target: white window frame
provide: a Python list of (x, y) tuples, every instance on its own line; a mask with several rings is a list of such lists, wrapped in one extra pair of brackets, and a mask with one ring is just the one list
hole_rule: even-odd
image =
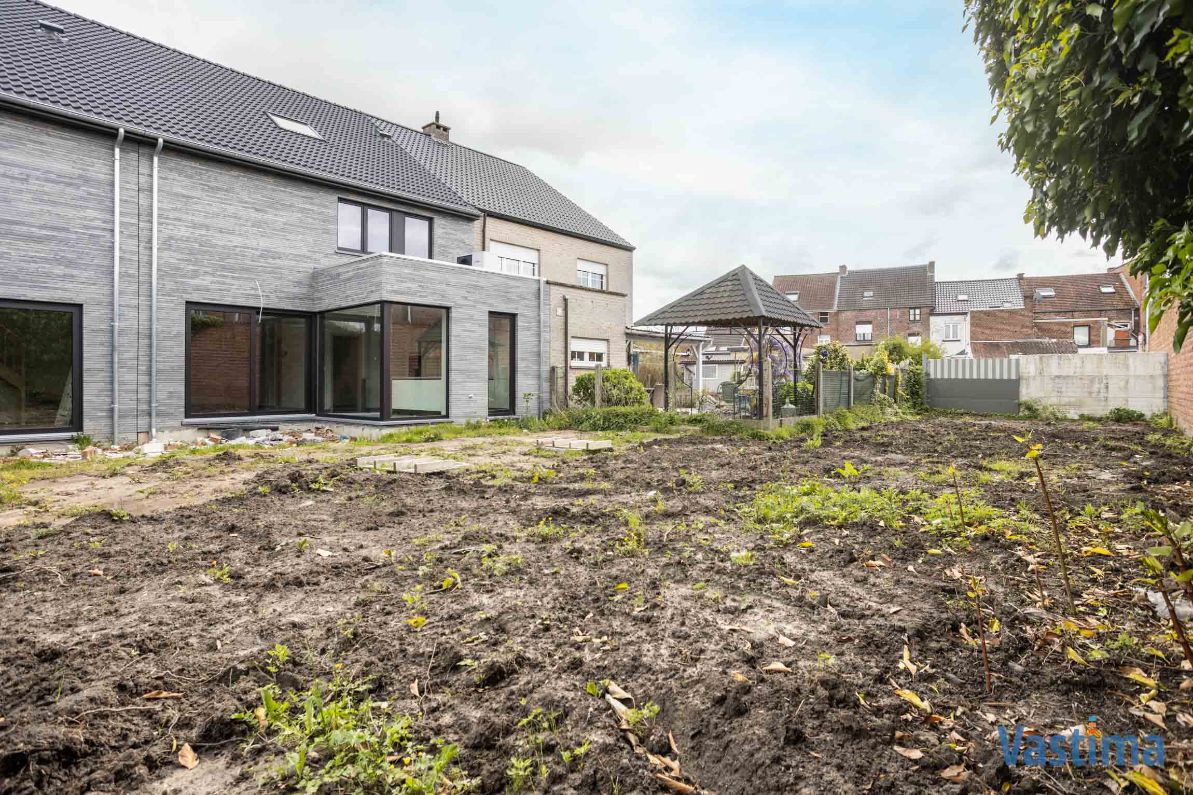
[(702, 380), (709, 381), (716, 381), (719, 377), (719, 366), (716, 364), (703, 364), (701, 374)]
[(608, 265), (601, 263), (577, 258), (577, 281), (580, 286), (604, 291), (608, 289)]
[(267, 114), (275, 124), (281, 129), (307, 137), (319, 140), (323, 140), (323, 138), (315, 128), (304, 122), (294, 119), (267, 112)]
[(488, 251), (496, 257), (497, 263), (497, 268), (500, 272), (517, 274), (534, 277), (538, 275), (539, 269), (539, 251), (532, 248), (491, 240)]
[[(1092, 327), (1087, 324), (1081, 324), (1072, 326), (1073, 340), (1078, 347), (1091, 347), (1092, 343)], [(1078, 337), (1078, 329), (1083, 329), (1085, 333), (1084, 338), (1084, 344)]]
[(608, 367), (608, 357), (609, 345), (608, 340), (577, 337), (572, 337), (569, 342), (569, 367), (576, 368), (593, 369), (599, 364), (604, 367)]
[[(855, 323), (855, 341), (860, 342), (868, 342), (873, 341), (873, 321), (860, 321)], [(865, 326), (865, 331), (862, 330)]]
[(817, 344), (827, 344), (831, 342), (831, 335), (826, 334), (818, 335)]
[(908, 311), (908, 316), (909, 322), (917, 322), (921, 320), (921, 309), (917, 308), (910, 308)]
[(922, 334), (908, 334), (907, 339), (908, 343), (912, 345), (918, 345), (922, 343)]
[(800, 291), (793, 291), (785, 294), (788, 299), (794, 303), (798, 303), (800, 296)]
[(943, 341), (954, 342), (961, 340), (961, 322), (944, 322)]

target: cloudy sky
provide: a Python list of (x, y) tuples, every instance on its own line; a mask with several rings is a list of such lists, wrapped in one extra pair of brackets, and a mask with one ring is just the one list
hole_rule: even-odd
[(1021, 218), (1028, 191), (996, 144), (989, 96), (976, 48), (963, 30), (962, 0), (788, 0), (784, 2), (686, 2), (682, 0), (410, 3), (393, 0), (56, 0), (64, 8), (262, 77), (418, 128), (440, 110), (456, 141), (525, 164), (636, 245), (636, 316), (743, 262), (767, 278), (779, 274), (936, 261), (938, 278), (1091, 271), (1107, 267), (1104, 257), (1079, 240), (1036, 240)]

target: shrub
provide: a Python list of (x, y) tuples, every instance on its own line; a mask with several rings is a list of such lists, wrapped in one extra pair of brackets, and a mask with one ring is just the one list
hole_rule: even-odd
[[(602, 371), (602, 401), (604, 406), (639, 406), (648, 404), (648, 396), (644, 387), (628, 369), (609, 369)], [(595, 397), (595, 373), (586, 373), (577, 377), (573, 387), (572, 394), (577, 401), (586, 405), (593, 405)]]
[(1056, 407), (1033, 400), (1025, 400), (1020, 402), (1019, 416), (1024, 418), (1048, 421), (1062, 419), (1066, 416)]
[(805, 373), (811, 373), (815, 371), (816, 362), (821, 360), (823, 351), (823, 369), (836, 371), (847, 370), (850, 366), (851, 360), (848, 350), (841, 342), (834, 340), (828, 343), (815, 345), (814, 354), (806, 358)]
[(682, 422), (683, 418), (674, 412), (661, 412), (648, 405), (643, 406), (615, 406), (599, 408), (575, 408), (551, 413), (546, 418), (546, 424), (553, 429), (569, 429), (585, 431), (631, 431), (645, 428), (660, 433), (670, 431)]
[(1122, 422), (1126, 423), (1133, 422), (1140, 422), (1145, 420), (1145, 416), (1143, 412), (1123, 407), (1117, 407), (1110, 410), (1106, 415), (1106, 419), (1113, 422)]

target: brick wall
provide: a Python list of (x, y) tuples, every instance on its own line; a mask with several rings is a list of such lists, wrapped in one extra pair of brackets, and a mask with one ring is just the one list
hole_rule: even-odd
[[(813, 332), (809, 339), (809, 344), (815, 344), (817, 335), (826, 334), (849, 347), (853, 357), (857, 358), (871, 352), (876, 344), (891, 336), (905, 337), (911, 334), (920, 334), (926, 341), (929, 337), (931, 307), (922, 307), (920, 311), (920, 321), (909, 321), (910, 308), (880, 308), (860, 310), (842, 310), (829, 312), (829, 323), (822, 330)], [(857, 342), (856, 337), (856, 323), (871, 321), (873, 338), (870, 342)], [(812, 312), (814, 317), (818, 316), (817, 312)]]
[(1149, 349), (1154, 352), (1168, 352), (1168, 400), (1169, 410), (1182, 430), (1193, 435), (1193, 334), (1187, 335), (1182, 352), (1174, 353), (1172, 348), (1176, 322), (1175, 312), (1166, 312), (1157, 328), (1151, 333)]

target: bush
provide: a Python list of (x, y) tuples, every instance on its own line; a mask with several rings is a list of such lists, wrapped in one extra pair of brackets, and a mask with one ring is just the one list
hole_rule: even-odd
[(1117, 407), (1110, 410), (1106, 415), (1106, 419), (1113, 422), (1122, 422), (1127, 423), (1144, 421), (1146, 417), (1143, 412), (1123, 407)]
[(1020, 402), (1019, 416), (1024, 418), (1048, 421), (1052, 421), (1065, 418), (1064, 413), (1054, 406), (1046, 404), (1033, 400), (1025, 400)]
[[(604, 406), (640, 406), (648, 403), (648, 396), (645, 389), (632, 372), (626, 369), (608, 369), (602, 371), (602, 402)], [(576, 378), (571, 394), (578, 402), (590, 406), (594, 404), (595, 382), (595, 373), (585, 373)]]
[(685, 419), (677, 413), (658, 411), (647, 404), (646, 406), (619, 406), (596, 408), (575, 408), (551, 413), (545, 419), (547, 426), (553, 429), (568, 429), (593, 432), (598, 431), (631, 431), (645, 429), (660, 433), (672, 430)]

